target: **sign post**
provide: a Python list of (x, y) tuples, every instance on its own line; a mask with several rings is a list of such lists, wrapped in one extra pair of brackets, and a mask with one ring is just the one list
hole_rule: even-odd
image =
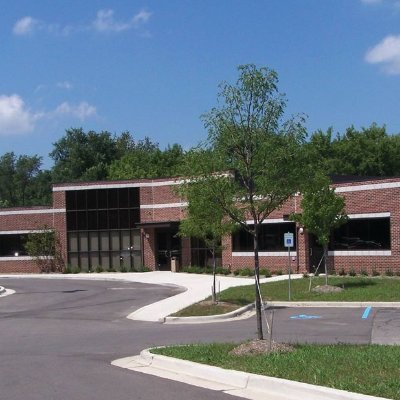
[(288, 262), (289, 260), (288, 269), (289, 276), (288, 285), (288, 293), (289, 301), (291, 301), (291, 263), (290, 250), (292, 246), (293, 248), (294, 242), (294, 237), (293, 233), (289, 232), (288, 232), (284, 234), (284, 247), (287, 247), (288, 251)]

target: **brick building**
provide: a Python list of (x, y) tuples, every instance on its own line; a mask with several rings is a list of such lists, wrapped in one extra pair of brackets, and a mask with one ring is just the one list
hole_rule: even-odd
[[(53, 228), (60, 237), (62, 255), (68, 265), (77, 266), (83, 271), (93, 271), (100, 265), (105, 271), (111, 268), (117, 270), (124, 266), (127, 270), (144, 266), (151, 269), (170, 270), (177, 263), (182, 266), (205, 265), (210, 262), (208, 251), (200, 240), (178, 237), (179, 221), (184, 218), (186, 203), (176, 193), (175, 189), (180, 181), (172, 179), (141, 180), (61, 184), (53, 186), (53, 207), (12, 208), (0, 210), (0, 273), (21, 272), (39, 272), (35, 262), (25, 254), (24, 243), (29, 232), (38, 232), (45, 227)], [(349, 221), (332, 235), (330, 246), (330, 267), (336, 270), (348, 269), (384, 272), (389, 269), (400, 272), (400, 178), (370, 179), (360, 179), (333, 183), (337, 192), (345, 197)], [(300, 272), (312, 271), (319, 262), (323, 251), (314, 238), (294, 223), (287, 220), (287, 214), (300, 211), (301, 196), (294, 196), (281, 209), (274, 211), (261, 227), (260, 254), (261, 267), (272, 271), (285, 270), (288, 264), (288, 254), (283, 242), (283, 234), (290, 231), (294, 236), (294, 247), (291, 251), (291, 263), (293, 270)], [(223, 250), (219, 257), (219, 264), (232, 270), (253, 266), (251, 238), (242, 230), (223, 240)]]

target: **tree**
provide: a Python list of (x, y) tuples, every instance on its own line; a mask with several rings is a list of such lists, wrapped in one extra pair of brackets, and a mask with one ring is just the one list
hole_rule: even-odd
[(1, 200), (0, 207), (5, 205), (9, 207), (33, 205), (45, 204), (49, 203), (51, 191), (50, 190), (50, 181), (48, 172), (41, 170), (42, 157), (24, 155), (16, 156), (13, 152), (9, 152), (0, 157), (0, 198)]
[(25, 244), (25, 248), (29, 256), (33, 257), (35, 260), (37, 265), (41, 272), (49, 273), (50, 272), (62, 272), (64, 269), (64, 263), (61, 251), (61, 243), (58, 234), (52, 229), (46, 226), (45, 226), (38, 232), (30, 233)]
[(325, 274), (325, 284), (328, 285), (328, 246), (331, 234), (333, 230), (346, 222), (348, 218), (344, 211), (345, 207), (345, 201), (343, 197), (336, 194), (334, 188), (330, 187), (329, 179), (324, 175), (317, 173), (313, 183), (306, 186), (303, 193), (303, 197), (301, 203), (302, 213), (292, 215), (291, 219), (298, 222), (305, 227), (308, 231), (316, 236), (318, 241), (323, 247)]
[[(253, 65), (245, 65), (238, 68), (239, 76), (235, 86), (224, 82), (220, 85), (219, 106), (203, 116), (203, 120), (209, 133), (207, 141), (203, 145), (205, 151), (212, 151), (213, 159), (203, 166), (202, 181), (214, 200), (214, 207), (218, 207), (226, 218), (242, 227), (253, 237), (255, 280), (255, 297), (258, 339), (263, 339), (261, 312), (261, 301), (259, 283), (259, 227), (271, 212), (278, 208), (297, 191), (302, 173), (300, 151), (306, 134), (302, 117), (294, 117), (286, 121), (282, 121), (286, 102), (284, 96), (279, 93), (277, 87), (278, 78), (276, 72), (267, 68), (257, 68)], [(221, 173), (220, 166), (226, 167), (226, 173)], [(212, 166), (217, 173), (208, 173)], [(251, 224), (246, 223), (250, 218)]]
[(185, 237), (194, 237), (203, 240), (207, 248), (211, 251), (213, 262), (213, 273), (212, 302), (216, 302), (216, 252), (221, 249), (221, 241), (223, 237), (231, 233), (237, 226), (231, 220), (226, 219), (221, 209), (215, 206), (215, 201), (213, 192), (209, 190), (207, 184), (200, 179), (194, 180), (189, 180), (183, 185), (179, 187), (180, 194), (188, 201), (187, 213), (187, 217), (180, 223), (179, 234)]
[(115, 160), (119, 159), (132, 148), (134, 141), (128, 132), (124, 132), (120, 137), (116, 137), (105, 131), (98, 133), (94, 131), (84, 132), (82, 128), (73, 128), (67, 130), (65, 135), (54, 144), (54, 148), (50, 155), (53, 159), (55, 163), (52, 170), (53, 182), (71, 182), (79, 180), (103, 180), (107, 179), (109, 165)]

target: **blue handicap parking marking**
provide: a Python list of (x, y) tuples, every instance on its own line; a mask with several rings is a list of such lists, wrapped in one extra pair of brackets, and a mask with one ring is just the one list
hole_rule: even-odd
[(363, 313), (361, 319), (368, 319), (368, 317), (372, 309), (372, 307), (370, 306), (366, 308)]
[(298, 315), (294, 315), (289, 318), (292, 319), (306, 320), (310, 319), (318, 319), (322, 317), (318, 315), (310, 315), (304, 314), (300, 314)]

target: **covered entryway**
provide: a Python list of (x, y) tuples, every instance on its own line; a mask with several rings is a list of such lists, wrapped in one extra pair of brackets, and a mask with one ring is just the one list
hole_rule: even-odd
[(178, 235), (178, 224), (172, 224), (168, 227), (161, 227), (155, 229), (155, 237), (156, 263), (159, 270), (166, 271), (171, 271), (171, 262), (172, 260), (180, 266), (181, 260), (181, 239)]

